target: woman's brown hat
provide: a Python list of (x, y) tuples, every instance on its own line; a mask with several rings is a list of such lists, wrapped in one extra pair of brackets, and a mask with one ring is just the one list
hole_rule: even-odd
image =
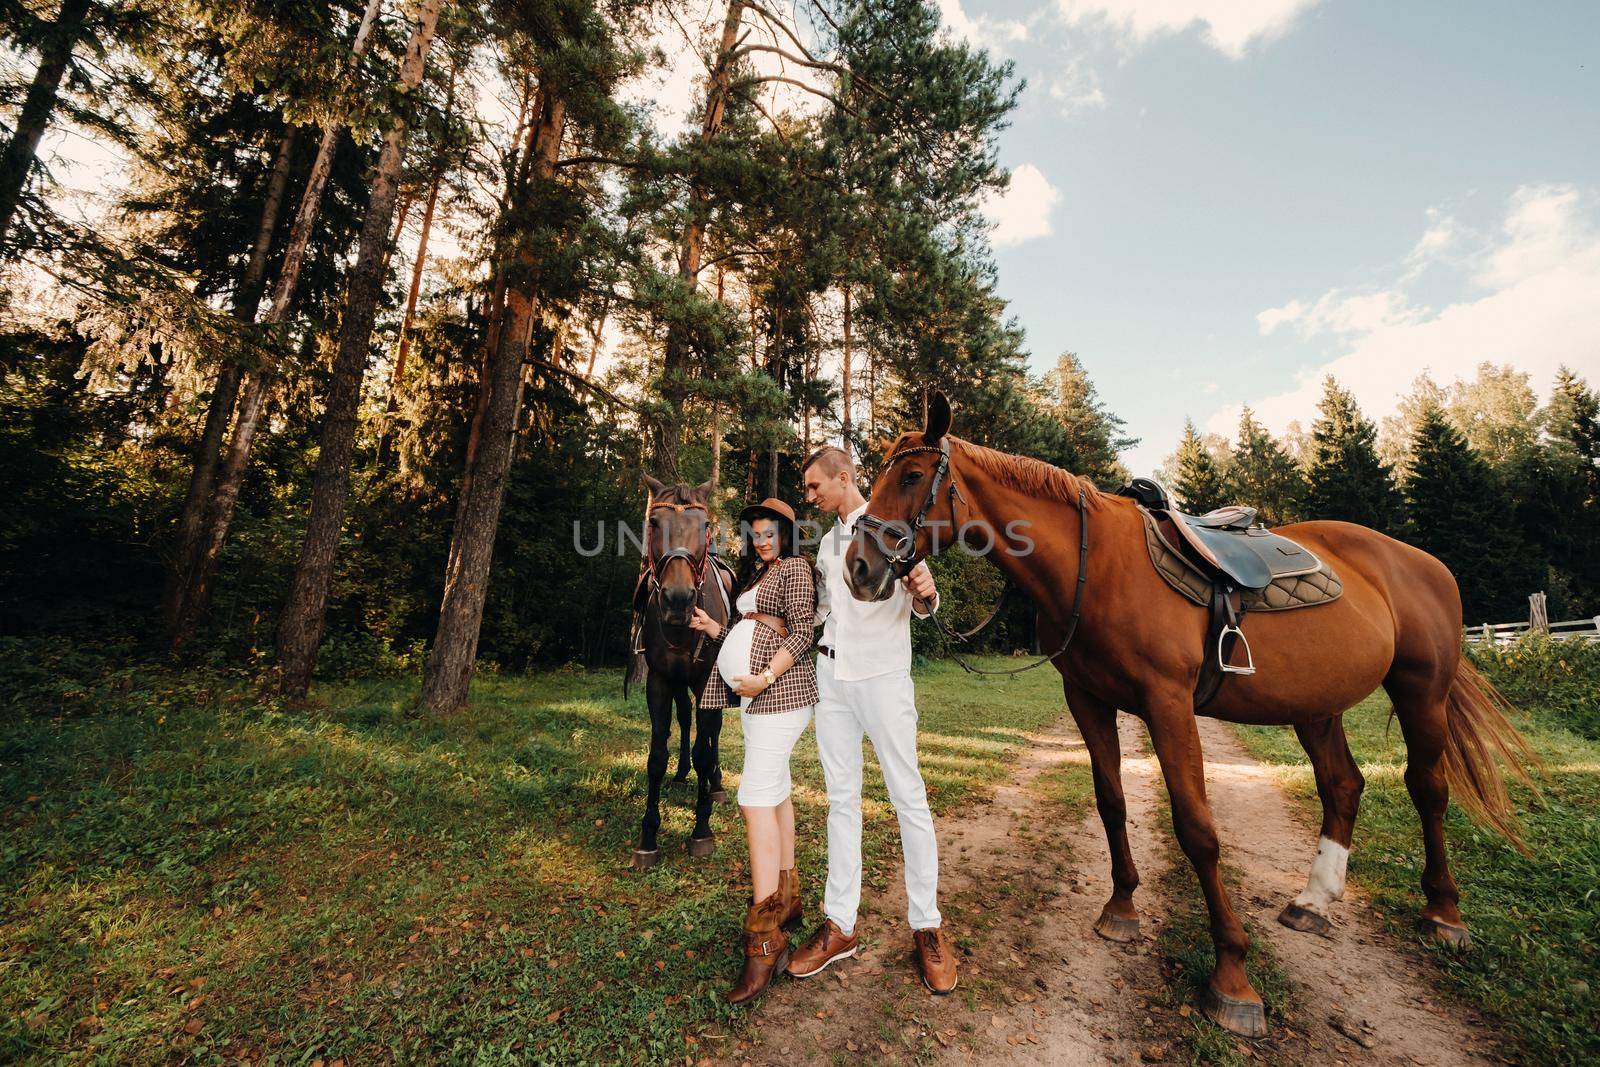
[(740, 511), (739, 520), (741, 524), (763, 517), (785, 520), (792, 526), (796, 523), (796, 516), (791, 506), (778, 498), (770, 497), (758, 503), (748, 505)]
[(791, 506), (779, 499), (770, 497), (758, 503), (747, 505), (739, 514), (740, 536), (742, 540), (751, 523), (758, 519), (770, 518), (788, 526), (788, 540), (792, 551), (799, 551), (799, 530), (795, 514)]

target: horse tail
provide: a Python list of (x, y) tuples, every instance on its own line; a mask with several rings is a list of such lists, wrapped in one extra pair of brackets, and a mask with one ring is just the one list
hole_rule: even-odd
[(1538, 792), (1527, 767), (1538, 765), (1539, 759), (1505, 714), (1511, 705), (1463, 654), (1445, 703), (1447, 734), (1442, 760), (1444, 774), (1453, 796), (1474, 820), (1497, 831), (1524, 855), (1532, 855), (1520, 832), (1518, 821), (1498, 764), (1503, 762), (1519, 780)]

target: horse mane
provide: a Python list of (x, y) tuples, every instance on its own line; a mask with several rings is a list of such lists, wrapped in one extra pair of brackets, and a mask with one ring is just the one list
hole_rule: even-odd
[(1108, 496), (1089, 479), (1035, 458), (1007, 453), (973, 443), (952, 435), (950, 439), (959, 445), (963, 458), (971, 461), (973, 466), (1007, 487), (1026, 494), (1075, 502), (1081, 491), (1090, 507), (1098, 505)]
[(666, 487), (662, 493), (648, 497), (648, 503), (688, 504), (694, 501), (692, 487), (681, 482)]

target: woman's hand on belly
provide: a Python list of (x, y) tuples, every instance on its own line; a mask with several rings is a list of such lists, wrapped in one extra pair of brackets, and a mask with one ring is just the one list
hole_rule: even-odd
[(768, 688), (765, 678), (760, 675), (737, 675), (729, 683), (735, 693), (741, 697), (757, 697)]

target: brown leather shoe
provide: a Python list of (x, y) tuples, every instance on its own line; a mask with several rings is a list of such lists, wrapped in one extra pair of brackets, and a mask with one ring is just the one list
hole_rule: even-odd
[(794, 978), (806, 978), (819, 973), (835, 961), (854, 956), (858, 946), (858, 935), (845, 936), (830, 918), (818, 930), (805, 944), (792, 955), (788, 967), (788, 973)]
[(779, 892), (749, 907), (745, 924), (744, 941), (744, 967), (740, 978), (726, 996), (726, 1002), (732, 1005), (744, 1004), (753, 1000), (766, 990), (776, 976), (786, 965), (789, 955), (789, 941), (780, 924), (784, 906)]
[(803, 920), (803, 908), (797, 873), (797, 869), (780, 870), (779, 894), (784, 903), (784, 913), (779, 925), (787, 931), (798, 928)]
[(920, 964), (923, 982), (930, 991), (937, 995), (944, 995), (953, 991), (959, 983), (954, 952), (941, 927), (927, 929), (914, 931), (914, 943)]

